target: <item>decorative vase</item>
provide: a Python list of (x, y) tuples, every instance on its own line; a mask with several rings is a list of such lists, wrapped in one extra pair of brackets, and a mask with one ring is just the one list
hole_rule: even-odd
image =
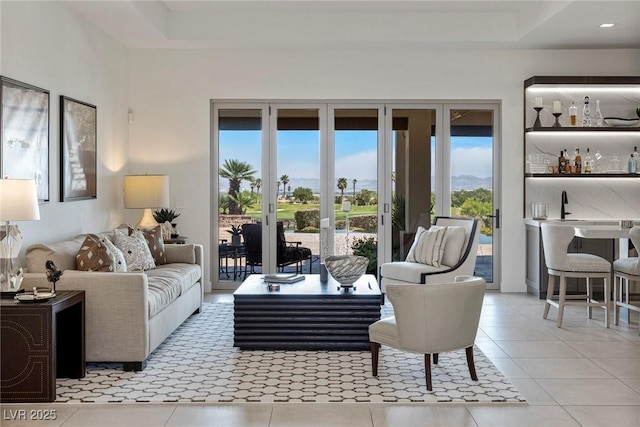
[(232, 235), (231, 238), (231, 244), (234, 245), (239, 246), (241, 243), (241, 239), (240, 235)]
[(320, 280), (322, 283), (326, 283), (328, 280), (328, 271), (324, 262), (320, 263)]

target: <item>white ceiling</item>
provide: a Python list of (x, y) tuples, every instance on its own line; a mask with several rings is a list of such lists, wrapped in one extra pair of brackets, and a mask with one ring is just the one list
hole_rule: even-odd
[[(379, 1), (357, 0), (328, 1), (306, 0), (271, 1), (267, 0), (203, 1), (87, 1), (65, 1), (67, 6), (129, 48), (235, 48), (390, 47), (412, 47), (553, 49), (640, 48), (640, 0), (620, 1), (609, 0), (539, 1), (456, 1)], [(615, 23), (614, 28), (599, 28), (600, 23)]]

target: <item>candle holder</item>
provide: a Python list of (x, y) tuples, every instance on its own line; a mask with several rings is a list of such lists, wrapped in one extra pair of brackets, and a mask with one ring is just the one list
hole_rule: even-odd
[(543, 107), (534, 107), (535, 112), (536, 110), (537, 115), (535, 121), (533, 125), (533, 128), (540, 128), (542, 127), (540, 119), (540, 113), (543, 109)]
[(559, 122), (559, 117), (563, 114), (561, 113), (552, 113), (555, 118), (555, 121), (552, 127), (562, 127), (560, 123)]

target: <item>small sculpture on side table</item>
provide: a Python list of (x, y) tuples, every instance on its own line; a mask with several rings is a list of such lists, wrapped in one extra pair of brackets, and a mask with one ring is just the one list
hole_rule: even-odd
[(52, 283), (52, 291), (55, 292), (55, 283), (59, 280), (63, 273), (62, 271), (57, 268), (52, 260), (47, 260), (45, 264), (46, 270), (47, 280)]

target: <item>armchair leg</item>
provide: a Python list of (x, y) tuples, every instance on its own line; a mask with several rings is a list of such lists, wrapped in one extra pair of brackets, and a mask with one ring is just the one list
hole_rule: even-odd
[(429, 354), (425, 354), (424, 357), (425, 368), (426, 380), (426, 386), (428, 391), (432, 391), (432, 387), (431, 368), (431, 355)]
[(432, 358), (433, 356), (433, 364), (437, 365), (438, 363), (438, 358), (439, 354), (437, 353), (433, 353)]
[(467, 362), (472, 381), (478, 381), (478, 380), (475, 368), (473, 352), (473, 345), (465, 349)]
[(371, 342), (370, 345), (371, 350), (372, 370), (372, 375), (375, 377), (379, 376), (378, 375), (378, 358), (379, 354), (380, 344), (375, 342)]

